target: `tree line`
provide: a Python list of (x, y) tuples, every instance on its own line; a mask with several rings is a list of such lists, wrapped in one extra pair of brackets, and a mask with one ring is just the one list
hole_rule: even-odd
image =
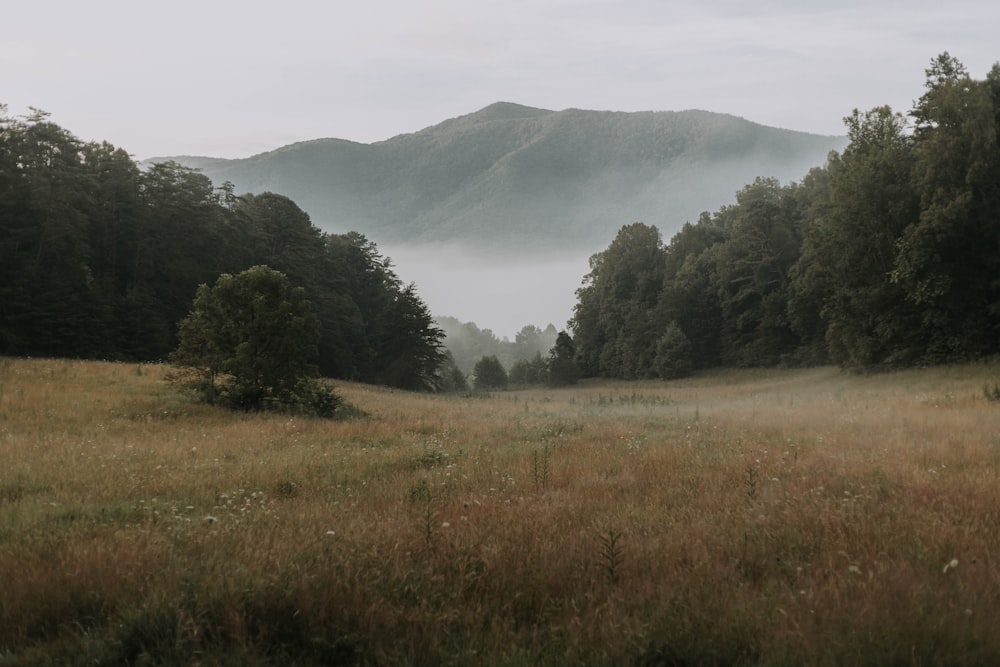
[(164, 360), (178, 345), (178, 325), (191, 309), (197, 287), (262, 264), (286, 275), (290, 286), (303, 288), (320, 325), (315, 364), (323, 376), (379, 383), (409, 389), (433, 389), (439, 384), (448, 358), (441, 345), (444, 337), (413, 285), (404, 284), (372, 241), (357, 233), (331, 234), (321, 232), (291, 199), (272, 193), (235, 195), (231, 183), (216, 188), (206, 176), (170, 161), (142, 168), (126, 152), (107, 143), (82, 142), (39, 110), (14, 118), (0, 104), (0, 354), (128, 360)]
[(930, 62), (924, 92), (907, 117), (884, 106), (845, 117), (849, 144), (797, 183), (782, 185), (774, 179), (760, 178), (737, 193), (735, 203), (685, 225), (665, 246), (656, 227), (636, 223), (623, 227), (608, 248), (592, 257), (571, 320), (579, 363), (585, 375), (621, 378), (678, 377), (700, 368), (832, 363), (848, 368), (875, 369), (983, 358), (1000, 350), (1000, 63), (982, 80), (973, 79), (958, 60), (944, 52)]
[(445, 343), (457, 367), (466, 375), (472, 374), (476, 363), (485, 356), (495, 356), (505, 368), (511, 368), (514, 364), (548, 354), (556, 341), (558, 332), (553, 324), (548, 324), (544, 329), (532, 324), (524, 325), (516, 332), (513, 342), (506, 337), (500, 338), (489, 328), (480, 329), (475, 322), (462, 322), (456, 318), (448, 316), (438, 316), (434, 323), (446, 333)]

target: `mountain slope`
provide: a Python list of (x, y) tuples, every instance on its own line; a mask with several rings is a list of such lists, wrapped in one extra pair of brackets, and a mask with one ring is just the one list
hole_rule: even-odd
[(822, 164), (830, 150), (842, 148), (846, 140), (771, 128), (728, 115), (699, 111), (626, 113), (569, 109), (557, 112), (498, 102), (483, 109), (413, 133), (367, 145), (339, 139), (317, 139), (237, 161), (186, 156), (172, 159), (200, 169), (216, 183), (232, 180), (238, 192), (270, 191), (287, 195), (308, 212), (316, 225), (331, 232), (360, 231), (380, 244), (457, 241), (498, 252), (600, 247), (608, 243), (620, 226), (637, 220), (660, 226), (666, 238), (681, 224), (733, 200), (734, 193), (757, 176), (774, 176), (784, 181), (800, 179), (810, 167)]

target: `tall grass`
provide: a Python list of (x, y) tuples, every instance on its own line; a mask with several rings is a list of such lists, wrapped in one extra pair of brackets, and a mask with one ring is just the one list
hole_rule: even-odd
[(164, 367), (66, 361), (0, 359), (0, 664), (636, 664), (840, 664), (873, 663), (988, 664), (1000, 651), (1000, 411), (981, 388), (997, 375), (997, 366), (944, 367), (868, 377), (844, 375), (834, 370), (727, 372), (672, 383), (606, 383), (470, 397), (427, 396), (352, 384), (336, 387), (359, 415), (338, 422), (230, 412), (190, 403), (163, 381)]

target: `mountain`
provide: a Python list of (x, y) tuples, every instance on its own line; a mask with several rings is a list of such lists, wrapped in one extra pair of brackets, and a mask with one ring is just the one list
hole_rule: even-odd
[(811, 167), (823, 164), (829, 152), (846, 146), (846, 139), (771, 128), (729, 115), (699, 111), (625, 113), (571, 109), (552, 111), (501, 102), (416, 132), (369, 144), (337, 139), (320, 139), (298, 143), (244, 159), (218, 159), (192, 156), (167, 158), (203, 171), (217, 184), (231, 180), (239, 193), (270, 191), (289, 196), (308, 212), (316, 226), (331, 232), (359, 231), (381, 245), (455, 241), (501, 253), (604, 247), (622, 225), (638, 220), (661, 227), (666, 241), (678, 226), (732, 201), (736, 192), (758, 176), (774, 176), (784, 182), (801, 179)]

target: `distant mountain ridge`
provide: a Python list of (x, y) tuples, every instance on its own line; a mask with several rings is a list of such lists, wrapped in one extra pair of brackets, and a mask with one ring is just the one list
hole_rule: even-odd
[(239, 192), (276, 192), (293, 198), (321, 229), (333, 232), (359, 231), (380, 244), (458, 242), (502, 253), (605, 246), (623, 224), (638, 221), (659, 225), (666, 238), (684, 222), (732, 201), (736, 191), (758, 176), (773, 176), (784, 182), (801, 179), (811, 167), (823, 164), (829, 152), (845, 147), (847, 138), (815, 135), (763, 126), (734, 116), (702, 111), (617, 112), (570, 109), (554, 111), (501, 102), (418, 131), (367, 145), (337, 138), (305, 141), (243, 159), (222, 159), (193, 156), (166, 158), (203, 171), (217, 184), (231, 180)]

